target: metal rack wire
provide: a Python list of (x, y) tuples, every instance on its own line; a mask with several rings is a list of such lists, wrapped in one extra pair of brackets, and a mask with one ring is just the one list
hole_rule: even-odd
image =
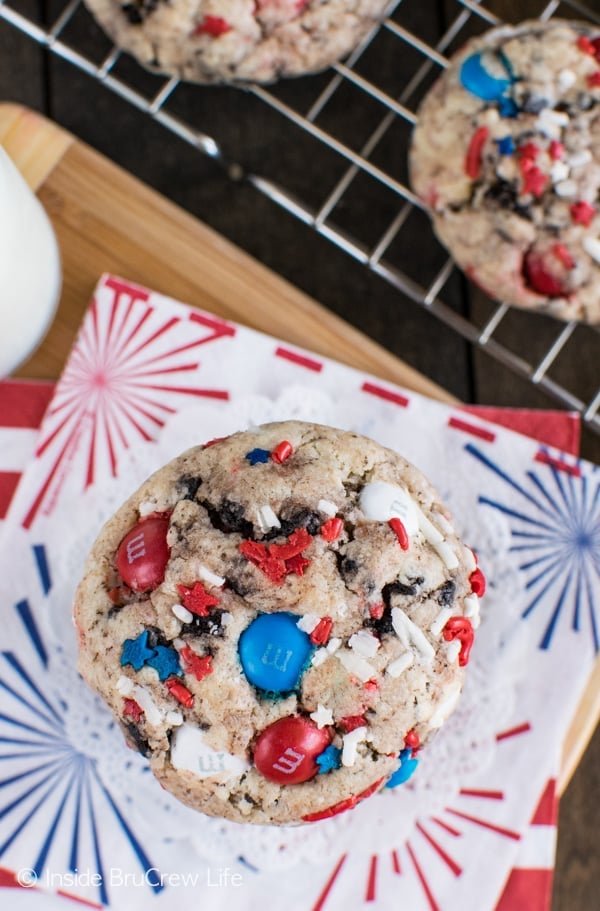
[[(470, 343), (569, 408), (579, 411), (588, 429), (600, 434), (600, 390), (597, 371), (592, 371), (593, 387), (575, 393), (552, 372), (567, 346), (577, 345), (579, 356), (600, 364), (600, 334), (593, 328), (582, 329), (574, 322), (563, 324), (545, 319), (544, 350), (530, 358), (506, 342), (501, 331), (505, 319), (516, 312), (497, 301), (479, 309), (477, 318), (465, 316), (443, 298), (455, 267), (445, 254), (436, 261), (429, 274), (415, 278), (395, 254), (405, 224), (424, 207), (408, 187), (405, 175), (377, 161), (378, 150), (388, 133), (401, 125), (409, 131), (416, 121), (415, 107), (431, 81), (447, 64), (446, 54), (470, 34), (501, 22), (491, 9), (495, 0), (489, 0), (487, 7), (475, 0), (448, 0), (449, 24), (444, 33), (434, 41), (404, 28), (402, 13), (407, 0), (391, 0), (383, 24), (373, 29), (345, 62), (336, 64), (324, 77), (313, 77), (317, 93), (307, 108), (298, 109), (291, 83), (271, 87), (251, 86), (245, 91), (273, 114), (292, 125), (336, 162), (324, 199), (310, 203), (303, 195), (272, 176), (259, 173), (238, 152), (228, 156), (218, 139), (195, 128), (173, 103), (183, 86), (176, 78), (152, 77), (150, 91), (141, 91), (135, 79), (128, 79), (119, 72), (120, 50), (103, 41), (101, 54), (91, 52), (72, 27), (77, 16), (89, 16), (81, 0), (68, 0), (49, 27), (35, 20), (25, 0), (0, 0), (0, 18), (44, 48), (81, 70), (203, 154), (223, 165), (234, 179), (244, 178), (257, 190), (324, 237), (418, 305), (426, 309)], [(374, 241), (361, 239), (355, 232), (340, 225), (340, 212), (348, 195), (364, 177), (378, 185), (390, 197), (392, 214)], [(356, 147), (327, 127), (327, 113), (337, 94), (351, 89), (355, 105), (369, 105), (370, 134)], [(402, 73), (400, 90), (377, 82), (376, 68), (361, 65), (381, 40), (396, 42), (396, 51), (411, 60)], [(538, 14), (543, 20), (558, 14), (581, 17), (600, 24), (600, 15), (578, 0), (541, 0)], [(529, 321), (541, 318), (518, 312), (529, 332), (537, 333)]]

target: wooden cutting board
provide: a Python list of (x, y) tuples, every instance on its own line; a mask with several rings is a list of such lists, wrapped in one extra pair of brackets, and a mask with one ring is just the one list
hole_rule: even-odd
[[(0, 141), (38, 195), (53, 222), (61, 250), (63, 270), (63, 289), (57, 316), (43, 344), (18, 372), (22, 377), (55, 379), (59, 376), (98, 278), (104, 272), (111, 272), (196, 306), (343, 362), (442, 401), (456, 402), (452, 396), (210, 229), (56, 125), (32, 111), (13, 104), (0, 104)], [(566, 740), (559, 789), (563, 791), (600, 718), (600, 660)]]

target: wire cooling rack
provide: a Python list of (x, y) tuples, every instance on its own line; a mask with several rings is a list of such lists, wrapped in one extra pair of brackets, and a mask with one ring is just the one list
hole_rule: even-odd
[[(482, 351), (583, 417), (586, 426), (600, 435), (600, 388), (598, 384), (600, 357), (600, 333), (595, 329), (524, 313), (478, 296), (477, 306), (467, 309), (448, 302), (453, 263), (431, 237), (433, 253), (415, 267), (407, 238), (416, 228), (415, 218), (426, 222), (422, 204), (408, 187), (405, 158), (419, 100), (447, 64), (447, 56), (472, 35), (501, 22), (502, 0), (451, 0), (433, 4), (446, 26), (433, 28), (423, 0), (392, 0), (381, 25), (373, 29), (348, 59), (319, 76), (309, 77), (311, 90), (307, 104), (306, 80), (285, 80), (273, 87), (251, 86), (245, 89), (275, 137), (284, 126), (295, 131), (304, 151), (319, 166), (310, 169), (310, 181), (288, 167), (263, 175), (245, 149), (226, 150), (219, 136), (218, 117), (209, 131), (194, 124), (199, 95), (208, 90), (180, 83), (176, 78), (150, 76), (117, 48), (97, 29), (81, 0), (49, 0), (45, 7), (55, 13), (50, 25), (40, 21), (38, 5), (30, 0), (0, 0), (0, 19), (99, 82), (191, 146), (223, 165), (233, 179), (244, 179), (278, 205), (336, 245), (415, 304), (425, 308), (471, 344), (475, 352)], [(585, 19), (600, 24), (600, 14), (579, 0), (528, 0), (518, 6), (520, 14)], [(588, 368), (584, 385), (565, 382), (560, 362), (567, 351)], [(382, 223), (371, 223), (368, 202), (372, 193), (385, 195)], [(353, 130), (348, 130), (349, 117), (340, 116), (340, 111), (350, 112)], [(392, 58), (393, 67), (380, 65)], [(356, 125), (364, 125), (362, 136)]]

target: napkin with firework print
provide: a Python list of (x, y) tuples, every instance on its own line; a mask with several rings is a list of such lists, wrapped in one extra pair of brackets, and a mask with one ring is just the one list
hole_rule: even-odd
[[(43, 424), (36, 451), (17, 490), (5, 524), (2, 573), (8, 587), (4, 605), (5, 633), (0, 673), (6, 708), (0, 723), (2, 789), (0, 862), (5, 869), (2, 882), (17, 885), (19, 870), (29, 870), (36, 892), (18, 889), (19, 896), (40, 906), (57, 892), (100, 905), (145, 907), (150, 893), (166, 907), (176, 899), (180, 907), (249, 908), (269, 890), (288, 908), (340, 908), (346, 906), (397, 907), (401, 899), (412, 909), (494, 908), (511, 869), (519, 867), (519, 851), (534, 823), (536, 807), (555, 769), (557, 749), (597, 655), (599, 483), (597, 469), (577, 458), (358, 372), (199, 312), (108, 275), (101, 282)], [(118, 470), (119, 451), (157, 439), (166, 420), (193, 399), (211, 400), (225, 411), (249, 389), (269, 398), (300, 378), (303, 384), (352, 401), (352, 419), (362, 433), (377, 429), (382, 443), (398, 447), (428, 474), (444, 494), (451, 491), (457, 468), (469, 476), (470, 492), (463, 507), (477, 516), (501, 515), (510, 528), (511, 548), (520, 568), (519, 617), (515, 631), (528, 630), (527, 674), (511, 723), (499, 730), (493, 766), (466, 780), (436, 816), (416, 814), (412, 831), (405, 839), (370, 850), (368, 814), (361, 817), (355, 845), (332, 864), (300, 867), (280, 873), (252, 870), (243, 859), (227, 870), (199, 857), (185, 844), (164, 843), (139, 824), (139, 808), (118, 796), (94, 760), (94, 739), (72, 722), (78, 708), (59, 643), (53, 642), (44, 618), (53, 608), (55, 550), (72, 492), (97, 489)], [(103, 717), (92, 701), (87, 710), (101, 731)], [(530, 870), (550, 869), (545, 854)], [(347, 407), (340, 405), (340, 419), (347, 418)]]

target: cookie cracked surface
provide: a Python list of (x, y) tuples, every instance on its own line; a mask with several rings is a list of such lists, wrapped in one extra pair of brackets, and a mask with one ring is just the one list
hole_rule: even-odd
[(496, 28), (472, 40), (457, 53), (421, 105), (410, 154), (411, 182), (430, 210), (436, 233), (468, 276), (494, 298), (519, 307), (536, 310), (558, 318), (598, 324), (600, 320), (600, 28), (582, 23), (552, 19)]
[(349, 52), (385, 12), (387, 3), (383, 0), (240, 0), (91, 0), (85, 0), (87, 6), (118, 46), (130, 52), (145, 66), (153, 70), (200, 83), (271, 82), (282, 76), (295, 76), (321, 70)]
[(364, 437), (319, 425), (287, 422), (271, 424), (187, 451), (148, 479), (103, 528), (89, 556), (74, 604), (82, 675), (110, 706), (131, 745), (143, 752), (160, 782), (186, 804), (211, 815), (262, 824), (288, 824), (322, 818), (343, 811), (383, 787), (399, 784), (414, 770), (416, 753), (454, 708), (460, 694), (485, 582), (471, 551), (460, 542), (437, 494), (420, 472), (395, 453)]

